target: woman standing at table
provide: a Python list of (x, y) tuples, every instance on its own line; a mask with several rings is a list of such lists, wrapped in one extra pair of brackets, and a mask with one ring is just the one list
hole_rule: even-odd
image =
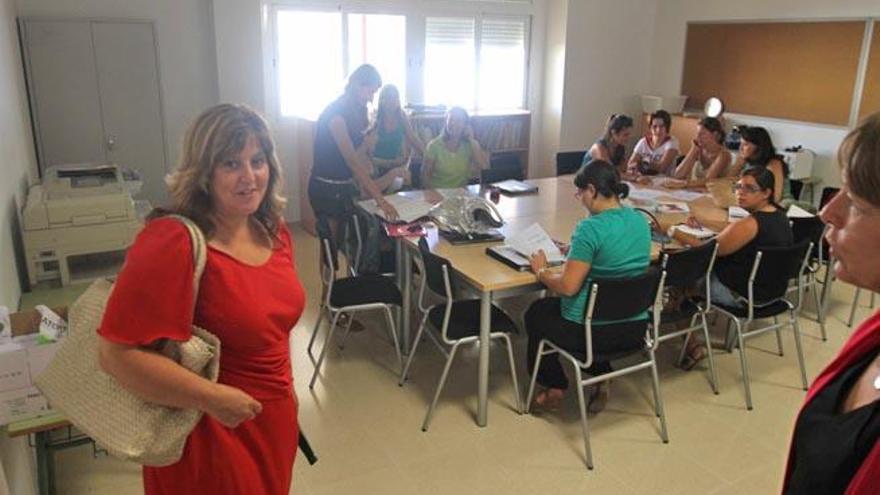
[[(647, 221), (640, 213), (621, 204), (620, 200), (628, 195), (629, 187), (621, 181), (616, 167), (602, 160), (596, 160), (582, 167), (575, 177), (576, 197), (591, 215), (580, 221), (573, 232), (566, 261), (560, 274), (549, 272), (545, 255), (541, 250), (530, 258), (530, 264), (539, 282), (561, 297), (542, 298), (531, 305), (524, 317), (528, 335), (528, 369), (533, 369), (540, 340), (547, 339), (573, 352), (585, 352), (584, 327), (584, 315), (591, 278), (631, 277), (643, 273), (650, 263), (651, 235)], [(544, 409), (557, 408), (569, 383), (556, 354), (542, 357), (536, 381), (544, 388), (535, 398), (535, 405)], [(616, 328), (612, 331), (603, 331), (603, 322), (593, 321), (593, 353), (606, 353), (637, 348), (644, 339), (644, 327)], [(610, 382), (606, 381), (591, 389), (589, 411), (595, 414), (603, 409), (608, 399)], [(611, 371), (610, 363), (596, 361), (588, 371), (594, 375)], [(646, 314), (633, 319), (647, 319)]]
[(769, 134), (764, 127), (740, 126), (741, 142), (737, 159), (732, 168), (732, 175), (737, 175), (743, 170), (759, 167), (767, 168), (773, 173), (775, 181), (774, 200), (778, 203), (782, 204), (794, 201), (790, 188), (789, 169), (782, 156), (777, 153)]
[(489, 156), (474, 137), (469, 115), (466, 110), (460, 107), (451, 107), (447, 114), (446, 122), (440, 135), (429, 142), (425, 150), (422, 168), (422, 187), (428, 189), (457, 188), (466, 186), (470, 178), (479, 175), (481, 170), (489, 169)]
[[(304, 309), (305, 295), (294, 265), (292, 237), (282, 217), (281, 171), (265, 121), (252, 110), (240, 105), (222, 104), (203, 112), (186, 132), (180, 167), (169, 177), (170, 209), (155, 210), (129, 250), (108, 302), (99, 330), (99, 364), (124, 387), (149, 402), (176, 408), (198, 409), (205, 413), (188, 437), (181, 460), (167, 467), (143, 467), (144, 490), (148, 495), (193, 493), (277, 495), (289, 493), (298, 438), (297, 403), (292, 387), (289, 335)], [(166, 340), (188, 341), (193, 323), (215, 334), (222, 342), (218, 383), (209, 382), (154, 350)], [(193, 293), (194, 262), (189, 232), (179, 221), (160, 217), (166, 212), (190, 217), (202, 230), (207, 241), (207, 258), (197, 297)]]
[[(782, 491), (786, 495), (820, 495), (831, 494), (864, 495), (880, 493), (880, 366), (880, 310), (866, 320), (850, 337), (837, 356), (813, 382), (795, 424)], [(876, 247), (880, 245), (880, 112), (870, 116), (846, 137), (840, 149), (842, 189), (823, 209), (820, 217), (829, 226), (826, 235), (835, 262), (832, 268), (838, 279), (864, 289), (880, 292), (880, 262), (876, 255)]]
[(612, 164), (616, 168), (620, 174), (626, 173), (625, 151), (625, 147), (632, 133), (633, 121), (629, 116), (621, 114), (612, 114), (606, 123), (606, 127), (604, 135), (594, 143), (589, 149), (583, 160), (583, 165), (592, 161), (599, 160)]
[[(737, 205), (749, 212), (749, 216), (726, 226), (717, 236), (718, 252), (710, 282), (710, 297), (713, 303), (728, 306), (744, 306), (750, 272), (759, 248), (792, 245), (793, 233), (785, 211), (773, 200), (774, 176), (769, 170), (761, 168), (745, 170), (735, 186)], [(694, 335), (690, 340), (682, 368), (689, 370), (708, 355), (708, 348)], [(670, 236), (684, 245), (698, 245), (702, 242), (671, 227)], [(755, 298), (760, 301), (763, 297), (760, 288), (756, 287)], [(688, 222), (697, 226), (696, 220), (692, 218)]]
[(683, 161), (675, 169), (674, 178), (686, 181), (686, 187), (703, 186), (706, 181), (731, 175), (729, 170), (731, 162), (731, 156), (724, 146), (725, 134), (722, 124), (718, 119), (711, 117), (705, 117), (699, 121), (697, 135)]
[(397, 213), (394, 207), (384, 199), (382, 192), (370, 176), (372, 165), (367, 155), (368, 144), (364, 139), (368, 123), (367, 105), (381, 85), (381, 77), (373, 65), (363, 64), (353, 71), (349, 77), (344, 94), (327, 106), (318, 118), (314, 146), (314, 162), (308, 186), (309, 200), (316, 217), (322, 216), (327, 218), (334, 235), (338, 235), (338, 226), (350, 219), (354, 211), (354, 200), (359, 194), (358, 186), (369, 196), (373, 198), (388, 219), (396, 219)]
[(671, 115), (663, 109), (651, 114), (650, 119), (649, 133), (638, 141), (628, 162), (628, 173), (633, 174), (653, 175), (669, 173), (679, 153), (679, 143), (677, 139), (669, 134), (671, 125)]

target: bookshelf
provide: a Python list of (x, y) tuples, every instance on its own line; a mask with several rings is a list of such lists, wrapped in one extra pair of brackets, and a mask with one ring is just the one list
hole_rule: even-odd
[[(493, 168), (503, 160), (509, 163), (514, 158), (519, 162), (522, 179), (527, 178), (528, 170), (530, 131), (530, 112), (525, 110), (513, 110), (511, 111), (477, 111), (469, 112), (475, 137), (484, 149), (490, 152)], [(426, 144), (440, 133), (445, 123), (446, 116), (445, 112), (431, 112), (429, 113), (411, 113), (409, 117), (415, 131)]]

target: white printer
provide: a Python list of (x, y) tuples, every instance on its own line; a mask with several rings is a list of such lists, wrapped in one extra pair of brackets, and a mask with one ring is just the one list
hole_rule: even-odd
[[(29, 277), (31, 285), (40, 281), (60, 278), (63, 286), (71, 282), (69, 258), (73, 256), (118, 252), (128, 247), (142, 226), (143, 209), (136, 206), (131, 194), (140, 189), (140, 181), (136, 174), (126, 171), (132, 180), (126, 180), (121, 169), (115, 164), (60, 165), (47, 168), (41, 184), (30, 187), (22, 215), (22, 230)], [(92, 276), (105, 275), (96, 273)]]

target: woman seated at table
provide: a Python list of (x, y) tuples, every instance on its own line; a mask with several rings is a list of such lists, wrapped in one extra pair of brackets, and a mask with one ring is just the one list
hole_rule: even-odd
[(686, 181), (686, 187), (692, 187), (704, 185), (709, 180), (732, 175), (729, 170), (731, 161), (731, 156), (724, 146), (725, 134), (722, 124), (718, 119), (711, 117), (705, 117), (698, 123), (698, 131), (690, 149), (684, 159), (675, 169), (674, 178)]
[(424, 145), (416, 134), (402, 108), (397, 87), (391, 84), (387, 84), (381, 88), (378, 98), (378, 109), (374, 120), (367, 131), (368, 153), (373, 164), (375, 181), (378, 186), (385, 191), (400, 189), (401, 185), (409, 182), (409, 159), (413, 150), (417, 150), (420, 154), (424, 155)]
[(479, 177), (480, 171), (489, 168), (489, 154), (483, 150), (479, 142), (474, 138), (469, 116), (466, 110), (460, 107), (452, 107), (448, 112), (444, 128), (440, 135), (428, 143), (425, 151), (422, 166), (422, 182), (423, 188), (437, 189), (446, 188), (458, 188), (467, 185), (470, 177)]
[[(729, 306), (745, 306), (749, 276), (758, 250), (763, 247), (789, 247), (793, 241), (793, 233), (785, 211), (772, 199), (775, 182), (773, 173), (763, 167), (745, 170), (735, 186), (737, 204), (749, 212), (749, 217), (729, 224), (717, 235), (718, 251), (710, 282), (710, 297), (713, 303)], [(698, 338), (692, 336), (682, 367), (689, 370), (709, 352)], [(693, 246), (703, 242), (681, 232), (672, 227), (671, 236), (682, 244)], [(755, 298), (760, 301), (762, 295), (756, 286)], [(688, 222), (694, 226), (700, 225), (692, 217)]]
[(679, 152), (679, 143), (677, 139), (669, 134), (671, 125), (671, 115), (664, 110), (659, 110), (650, 115), (649, 133), (638, 141), (628, 162), (628, 172), (632, 174), (653, 175), (670, 173), (670, 169), (674, 170), (674, 164)]
[[(540, 282), (559, 296), (541, 299), (532, 304), (524, 316), (528, 335), (528, 370), (533, 369), (540, 340), (547, 339), (574, 352), (585, 352), (584, 327), (584, 314), (588, 296), (590, 278), (628, 277), (641, 274), (649, 266), (651, 245), (650, 229), (645, 218), (634, 209), (621, 205), (620, 200), (628, 195), (629, 186), (621, 182), (617, 168), (603, 160), (595, 160), (582, 167), (574, 180), (577, 191), (575, 196), (590, 213), (588, 217), (580, 221), (573, 232), (566, 262), (560, 272), (548, 272), (545, 254), (541, 250), (530, 258), (531, 267)], [(559, 406), (568, 382), (556, 354), (542, 357), (536, 381), (545, 388), (536, 396), (535, 405), (546, 410)], [(644, 328), (603, 330), (603, 322), (593, 321), (592, 347), (594, 353), (606, 353), (635, 348), (642, 343), (645, 333)], [(608, 397), (609, 381), (591, 389), (589, 410), (595, 414), (603, 409)], [(611, 370), (610, 363), (596, 361), (587, 372), (600, 375)], [(647, 319), (646, 314), (633, 319)]]
[(732, 174), (737, 175), (743, 170), (759, 167), (767, 168), (773, 173), (775, 181), (774, 199), (778, 204), (790, 203), (794, 201), (790, 188), (789, 169), (782, 156), (778, 154), (766, 129), (762, 127), (740, 126), (741, 142), (737, 159), (732, 168)]
[(612, 114), (607, 121), (604, 135), (595, 142), (589, 149), (583, 160), (583, 164), (589, 163), (595, 160), (601, 160), (612, 164), (622, 174), (626, 173), (625, 152), (625, 147), (628, 142), (632, 132), (633, 124), (633, 120), (628, 116), (621, 114)]

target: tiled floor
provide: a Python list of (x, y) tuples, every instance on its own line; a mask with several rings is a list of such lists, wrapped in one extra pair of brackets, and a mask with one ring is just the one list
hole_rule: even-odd
[[(503, 348), (492, 347), (489, 424), (485, 429), (475, 426), (476, 354), (472, 349), (457, 358), (429, 432), (423, 433), (419, 428), (444, 360), (429, 343), (420, 348), (406, 387), (398, 388), (394, 355), (379, 319), (365, 318), (367, 331), (351, 335), (343, 352), (334, 345), (314, 392), (306, 386), (313, 368), (305, 352), (315, 315), (319, 285), (316, 266), (316, 240), (296, 230), (299, 273), (311, 297), (307, 309), (291, 338), (297, 392), (300, 400), (300, 422), (321, 460), (312, 467), (300, 456), (296, 463), (292, 493), (313, 495), (360, 494), (575, 493), (614, 493), (715, 494), (770, 493), (778, 491), (794, 415), (803, 399), (792, 335), (785, 332), (786, 355), (778, 357), (772, 334), (747, 342), (753, 381), (754, 411), (745, 410), (738, 355), (716, 350), (721, 395), (711, 394), (703, 365), (687, 373), (671, 366), (678, 350), (674, 344), (663, 347), (659, 353), (661, 381), (668, 416), (670, 444), (660, 443), (657, 422), (651, 411), (649, 374), (615, 380), (608, 409), (590, 420), (595, 470), (585, 470), (575, 394), (570, 392), (562, 412), (540, 416), (519, 415), (512, 409), (512, 392)], [(61, 494), (141, 494), (139, 467), (100, 456), (94, 459), (88, 446), (57, 453), (57, 479)], [(851, 331), (842, 323), (848, 314), (853, 289), (838, 283), (834, 288), (828, 323), (829, 342), (821, 342), (817, 323), (801, 317), (809, 378), (814, 377), (836, 352)], [(515, 340), (521, 387), (526, 383), (524, 335)], [(531, 299), (522, 298), (502, 303), (514, 315), (520, 315)], [(856, 317), (863, 319), (869, 310), (862, 307)]]

